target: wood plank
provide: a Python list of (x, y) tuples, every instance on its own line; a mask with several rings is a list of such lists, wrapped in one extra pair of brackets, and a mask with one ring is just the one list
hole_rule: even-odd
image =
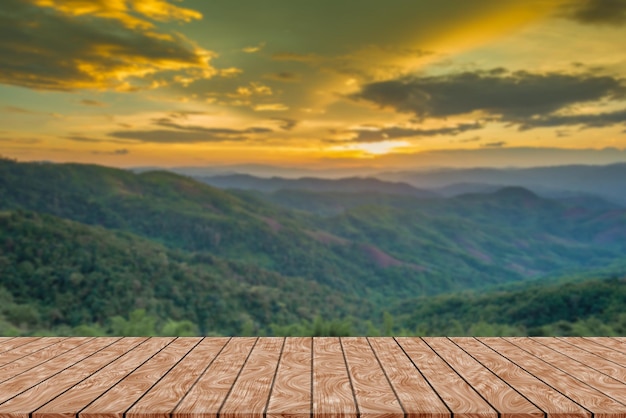
[(113, 343), (87, 357), (13, 398), (0, 405), (0, 416), (4, 418), (29, 418), (31, 413), (57, 396), (112, 362), (145, 340), (145, 337), (133, 337), (129, 338), (109, 338)]
[(535, 406), (518, 392), (449, 340), (442, 338), (424, 338), (423, 340), (436, 352), (490, 404), (498, 411), (503, 418), (544, 418), (544, 412)]
[(92, 402), (146, 361), (175, 339), (168, 337), (166, 338), (151, 338), (119, 357), (119, 358), (62, 394), (33, 413), (31, 418), (74, 418), (86, 406)]
[(229, 338), (206, 338), (196, 346), (169, 372), (155, 385), (130, 409), (125, 414), (125, 418), (169, 418), (170, 414), (195, 382), (202, 374), (229, 340)]
[(591, 353), (595, 354), (615, 363), (622, 365), (626, 365), (626, 355), (607, 347), (581, 337), (569, 337), (565, 338), (560, 338), (560, 340), (573, 345)]
[(311, 395), (312, 375), (312, 347), (313, 341), (311, 337), (291, 337), (286, 339), (274, 384), (267, 410), (267, 418), (276, 418), (288, 416), (292, 418), (309, 418), (312, 411), (311, 407), (312, 399)]
[(313, 342), (313, 417), (354, 417), (358, 415), (358, 408), (354, 398), (345, 360), (339, 338), (333, 337), (316, 337)]
[(625, 346), (617, 341), (606, 337), (585, 337), (585, 339), (592, 341), (597, 344), (610, 348), (619, 352), (626, 355), (626, 346)]
[(6, 366), (22, 358), (59, 342), (65, 338), (50, 337), (52, 338), (40, 338), (31, 340), (29, 343), (22, 345), (16, 347), (10, 351), (4, 353), (0, 360), (0, 381), (8, 379), (3, 371), (10, 370)]
[(201, 338), (178, 338), (139, 367), (79, 413), (79, 418), (122, 418), (125, 412), (138, 400), (173, 367), (194, 347), (200, 342)]
[(220, 408), (243, 367), (258, 339), (247, 337), (240, 337), (231, 339), (206, 371), (172, 413), (172, 418), (205, 418), (216, 417)]
[(75, 347), (40, 364), (34, 368), (28, 364), (24, 367), (30, 367), (28, 370), (0, 383), (0, 404), (25, 391), (87, 357), (95, 352), (112, 343), (115, 340), (103, 339), (97, 339), (85, 337), (79, 337), (68, 340), (75, 343)]
[(548, 418), (591, 418), (591, 413), (562, 394), (538, 379), (502, 355), (473, 338), (454, 337), (449, 339), (462, 349), (534, 404), (547, 413)]
[(21, 337), (17, 338), (14, 338), (6, 340), (0, 346), (0, 365), (5, 364), (4, 357), (5, 353), (10, 351), (16, 348), (21, 346), (32, 342), (41, 339), (41, 337)]
[(227, 397), (219, 413), (219, 417), (232, 418), (240, 416), (250, 418), (262, 418), (265, 413), (283, 346), (285, 339), (276, 337), (267, 337), (259, 340), (253, 349), (248, 361), (244, 365), (240, 375), (233, 385), (230, 393)]
[(404, 411), (369, 343), (365, 337), (352, 337), (350, 338), (340, 338), (353, 387), (355, 397), (361, 417), (375, 416), (400, 418), (404, 418)]
[(582, 364), (531, 339), (527, 338), (509, 338), (506, 340), (524, 350), (570, 375), (576, 379), (601, 392), (605, 395), (625, 405), (626, 405), (626, 386), (625, 384), (594, 369), (585, 364)]
[(396, 339), (406, 353), (446, 404), (455, 417), (469, 418), (488, 417), (497, 417), (497, 412), (469, 385), (451, 368), (420, 338), (401, 337)]
[(394, 339), (386, 337), (369, 337), (369, 341), (405, 411), (407, 418), (447, 418), (451, 417), (450, 411), (426, 380), (400, 347)]
[(542, 344), (579, 362), (587, 365), (605, 374), (614, 378), (622, 383), (626, 383), (626, 367), (610, 361), (594, 353), (589, 352), (575, 346), (568, 344), (564, 341), (549, 337), (535, 337), (534, 340), (539, 343)]
[(479, 338), (480, 341), (489, 346), (525, 369), (538, 378), (570, 398), (583, 407), (594, 414), (594, 418), (626, 418), (626, 408), (620, 403), (574, 378), (561, 370), (526, 352), (507, 340), (500, 338)]

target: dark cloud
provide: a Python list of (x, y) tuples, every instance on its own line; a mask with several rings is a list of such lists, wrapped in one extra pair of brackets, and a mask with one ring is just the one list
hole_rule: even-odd
[(169, 117), (175, 119), (181, 119), (186, 120), (191, 116), (201, 116), (210, 115), (211, 113), (212, 112), (196, 111), (190, 111), (182, 110), (184, 111), (176, 110), (178, 111), (173, 111), (169, 113)]
[(330, 131), (335, 134), (342, 133), (353, 133), (357, 136), (348, 140), (338, 140), (330, 139), (326, 142), (341, 143), (353, 142), (358, 143), (368, 143), (380, 142), (399, 138), (422, 137), (429, 137), (443, 135), (448, 135), (452, 136), (460, 134), (467, 131), (480, 129), (484, 126), (480, 123), (467, 123), (454, 126), (434, 129), (409, 128), (396, 126), (384, 128), (364, 129), (356, 129), (340, 131)]
[(167, 129), (159, 129), (138, 131), (128, 130), (112, 132), (108, 134), (110, 137), (135, 140), (143, 142), (162, 143), (195, 143), (210, 142), (233, 141), (244, 141), (250, 139), (252, 135), (274, 132), (272, 129), (263, 127), (251, 127), (243, 129), (217, 128), (179, 124), (168, 118), (159, 118), (153, 120), (153, 124)]
[(131, 152), (127, 149), (116, 149), (118, 150), (110, 151), (92, 151), (92, 154), (97, 155), (126, 155), (130, 153)]
[(121, 144), (128, 144), (133, 142), (131, 141), (104, 139), (88, 137), (81, 135), (71, 135), (65, 136), (60, 138), (77, 142), (92, 143), (100, 143), (105, 142)]
[(94, 100), (88, 99), (84, 99), (80, 101), (80, 103), (86, 106), (102, 107), (106, 106), (105, 103)]
[(500, 148), (506, 145), (506, 142), (502, 141), (499, 141), (497, 142), (486, 143), (481, 146), (488, 148)]
[(300, 81), (301, 77), (300, 74), (299, 74), (292, 72), (288, 72), (284, 71), (286, 72), (279, 72), (266, 74), (262, 77), (276, 81), (287, 82), (296, 82)]
[(574, 125), (580, 125), (587, 128), (592, 128), (605, 127), (619, 124), (626, 123), (626, 109), (618, 111), (594, 114), (566, 115), (550, 115), (542, 117), (526, 119), (520, 126), (520, 130), (526, 130), (534, 128), (547, 127), (556, 127)]
[(284, 130), (289, 131), (296, 127), (299, 123), (299, 121), (294, 119), (284, 118), (273, 118), (270, 120), (276, 121), (280, 123), (279, 125), (280, 129)]
[(258, 127), (252, 127), (241, 130), (224, 128), (209, 128), (200, 126), (182, 125), (174, 122), (167, 118), (161, 118), (153, 120), (154, 125), (185, 131), (205, 133), (219, 135), (235, 135), (246, 134), (269, 133), (274, 131), (270, 128)]
[(62, 2), (52, 2), (53, 7), (39, 7), (26, 0), (1, 0), (0, 6), (0, 83), (15, 85), (34, 89), (68, 91), (85, 88), (131, 90), (148, 87), (151, 83), (150, 75), (184, 72), (189, 77), (209, 77), (216, 72), (208, 63), (209, 56), (178, 32), (160, 33), (146, 21), (129, 21), (131, 15), (124, 15), (117, 18), (85, 14), (72, 14), (71, 5), (65, 7)]
[(618, 26), (626, 23), (626, 0), (577, 0), (565, 6), (565, 15), (570, 18), (581, 23), (588, 24), (613, 25)]
[(198, 143), (211, 142), (234, 141), (246, 141), (249, 137), (245, 135), (237, 135), (229, 134), (192, 131), (169, 130), (161, 129), (155, 130), (133, 131), (117, 131), (109, 133), (108, 135), (115, 138), (130, 139), (150, 143)]
[(482, 111), (500, 118), (505, 121), (516, 121), (536, 115), (548, 114), (576, 103), (623, 96), (625, 89), (622, 80), (608, 76), (596, 76), (585, 74), (567, 74), (555, 73), (535, 74), (523, 71), (511, 73), (496, 68), (496, 72), (467, 72), (435, 77), (412, 77), (366, 84), (360, 92), (351, 96), (354, 100), (365, 100), (386, 107), (390, 107), (402, 112), (410, 112), (419, 117), (445, 117), (470, 113), (476, 111)]

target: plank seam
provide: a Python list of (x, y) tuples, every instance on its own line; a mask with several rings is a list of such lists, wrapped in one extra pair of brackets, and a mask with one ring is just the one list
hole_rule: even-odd
[(596, 356), (607, 361), (608, 361), (621, 367), (625, 366), (612, 360), (608, 358), (602, 356), (586, 349), (584, 347), (580, 347), (576, 345), (571, 343), (566, 339), (558, 337), (557, 338), (558, 340), (566, 343), (574, 347), (579, 349)]
[[(551, 347), (532, 337), (528, 337), (533, 341), (545, 347), (578, 363), (592, 370), (604, 375), (609, 378), (619, 383), (623, 384), (625, 383), (618, 380), (612, 376), (607, 374), (601, 370), (597, 369), (592, 366), (574, 358), (565, 353), (563, 353)], [(604, 358), (597, 356), (602, 359)]]
[(242, 365), (223, 400), (216, 414), (216, 418), (220, 418), (222, 409), (224, 406), (236, 383), (247, 363), (258, 342), (260, 337), (257, 337), (247, 356)]
[[(122, 417), (127, 418), (127, 412), (131, 409), (155, 386), (177, 365), (203, 341), (205, 337), (203, 337), (190, 349), (179, 359), (158, 379), (140, 396), (123, 412)], [(175, 339), (178, 340), (179, 338)]]
[(402, 403), (400, 398), (397, 393), (382, 364), (368, 337), (366, 337), (366, 340), (376, 359), (387, 381), (398, 401), (398, 403), (402, 409), (404, 418), (407, 418), (408, 415)]
[(598, 342), (587, 337), (581, 337), (586, 341), (588, 341), (600, 346), (611, 350), (621, 354), (626, 356), (626, 352), (620, 350), (610, 346), (607, 346)]
[[(558, 370), (574, 379), (578, 381), (589, 388), (601, 394), (601, 395), (613, 400), (618, 403), (626, 406), (625, 403), (613, 398), (608, 394), (603, 392), (599, 389), (594, 387), (565, 370), (560, 367), (545, 360), (511, 341), (505, 340), (509, 343), (517, 347), (523, 351), (536, 358), (548, 365)], [(619, 383), (623, 383), (618, 381)]]
[(314, 342), (314, 338), (310, 336), (311, 344), (311, 361), (310, 388), (311, 394), (310, 403), (310, 418), (313, 418), (314, 393)]
[(493, 405), (469, 382), (444, 358), (434, 349), (421, 337), (420, 338), (424, 343), (428, 347), (452, 370), (481, 398), (497, 413), (497, 418), (501, 418), (501, 412)]
[(414, 366), (418, 372), (422, 377), (426, 383), (430, 386), (433, 391), (441, 401), (444, 406), (449, 410), (451, 418), (454, 418), (454, 413), (449, 406), (437, 391), (419, 368), (405, 350), (399, 342), (398, 342), (396, 337), (392, 337), (393, 339), (405, 355)]
[[(145, 340), (138, 344), (133, 347), (129, 350), (104, 365), (71, 386), (65, 390), (59, 393), (40, 406), (35, 410), (28, 415), (32, 418), (32, 414), (57, 398), (62, 395), (89, 378), (94, 374), (98, 373), (101, 370), (125, 355), (134, 350), (147, 341), (147, 337)], [(108, 348), (112, 345), (116, 344), (123, 340), (123, 337), (108, 346), (104, 348)]]
[[(41, 337), (39, 337), (35, 339), (35, 340), (21, 344), (8, 350), (1, 351), (0, 354), (4, 354), (5, 353), (13, 350), (27, 344), (37, 341), (41, 339)], [(1, 343), (0, 344), (1, 345), (3, 345), (18, 337), (13, 337)], [(0, 349), (2, 348), (1, 346)]]
[(274, 374), (272, 380), (270, 384), (270, 388), (267, 401), (265, 407), (263, 411), (263, 418), (266, 418), (269, 405), (271, 398), (272, 393), (276, 378), (279, 367), (282, 357), (284, 349), (286, 342), (286, 337), (283, 337), (283, 341), (276, 366)]
[[(116, 382), (90, 402), (79, 410), (77, 413), (77, 418), (80, 418), (80, 413), (90, 406), (92, 404), (102, 397), (130, 375), (163, 350), (175, 341), (178, 338), (174, 338), (172, 341), (154, 353), (147, 359), (133, 369), (127, 374), (122, 377)], [(148, 341), (153, 337), (149, 337), (146, 341)]]
[(545, 384), (547, 386), (551, 388), (565, 397), (586, 411), (591, 414), (591, 418), (595, 418), (595, 414), (590, 410), (576, 401), (560, 390), (549, 384), (543, 380), (539, 377), (532, 373), (521, 365), (510, 359), (503, 354), (499, 352), (485, 343), (478, 339), (476, 339), (477, 341), (496, 353), (510, 362), (516, 365), (526, 372)]
[[(51, 347), (64, 341), (69, 338), (63, 338), (56, 342), (57, 343), (52, 343), (30, 353), (26, 354), (7, 363), (1, 365), (0, 368), (1, 369), (10, 364), (20, 360), (31, 355), (38, 353), (38, 352)], [(14, 348), (15, 349), (34, 342), (40, 340), (38, 339)], [(57, 356), (50, 358), (50, 359), (38, 364), (40, 365), (58, 356)], [(23, 371), (14, 377), (24, 372), (32, 369), (32, 368)], [(65, 353), (65, 352), (58, 354), (61, 355)], [(0, 382), (1, 383), (11, 378), (5, 380)], [(13, 350), (6, 350), (11, 352)], [(32, 367), (37, 367), (36, 365)]]
[(478, 359), (468, 352), (462, 347), (457, 344), (452, 340), (448, 337), (445, 337), (453, 344), (455, 345), (469, 356), (472, 358), (487, 370), (495, 376), (502, 381), (514, 391), (518, 393), (522, 397), (544, 414), (544, 418), (548, 418), (548, 413), (540, 407), (510, 384), (503, 378), (498, 375), (489, 368)]
[(228, 344), (232, 341), (233, 337), (230, 337), (214, 357), (204, 369), (193, 383), (188, 389), (187, 391), (181, 398), (174, 407), (168, 416), (172, 417), (174, 412), (180, 405), (187, 396), (193, 389), (211, 366), (219, 356)]
[(344, 360), (344, 364), (346, 369), (346, 371), (352, 394), (353, 394), (353, 399), (357, 413), (357, 418), (361, 417), (360, 411), (355, 392), (352, 380), (349, 369), (347, 360), (345, 355), (345, 351), (343, 347), (342, 338), (338, 336), (339, 340), (340, 346), (342, 352), (342, 356)]
[[(0, 404), (3, 404), (11, 400), (25, 392), (46, 381), (52, 378), (68, 369), (81, 362), (87, 359), (110, 346), (118, 341), (119, 339), (99, 349), (80, 360), (62, 369), (57, 372), (38, 382), (18, 393), (10, 398), (7, 399)], [(62, 354), (65, 354), (76, 349), (89, 342), (94, 340), (94, 338), (88, 340), (84, 343)], [(15, 376), (12, 378), (6, 381), (13, 379)]]

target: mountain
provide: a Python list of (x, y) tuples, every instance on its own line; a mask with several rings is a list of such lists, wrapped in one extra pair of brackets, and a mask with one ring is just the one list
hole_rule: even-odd
[(307, 318), (311, 320), (328, 308), (338, 315), (364, 315), (369, 302), (348, 293), (343, 294), (311, 280), (284, 276), (247, 264), (225, 260), (207, 253), (187, 253), (171, 249), (128, 233), (111, 231), (33, 212), (12, 211), (0, 213), (0, 327), (0, 335), (7, 320), (19, 327), (50, 329), (61, 326), (71, 328), (86, 324), (105, 325), (110, 318), (116, 316), (126, 317), (137, 308), (158, 313), (162, 320), (190, 321), (196, 326), (196, 333), (237, 334), (249, 323), (256, 327), (268, 328), (270, 324), (285, 325)]
[[(135, 173), (103, 167), (74, 164), (19, 163), (0, 159), (0, 210), (5, 211), (0, 247), (0, 295), (12, 309), (4, 314), (14, 326), (23, 311), (26, 323), (72, 328), (88, 322), (103, 328), (111, 316), (129, 319), (138, 308), (160, 321), (190, 321), (200, 331), (243, 334), (243, 328), (278, 332), (301, 319), (322, 329), (335, 327), (333, 332), (345, 332), (344, 323), (323, 322), (354, 315), (362, 330), (367, 329), (366, 321), (378, 321), (383, 311), (407, 299), (480, 289), (541, 278), (589, 272), (624, 259), (626, 247), (626, 209), (546, 199), (523, 187), (507, 187), (490, 194), (467, 194), (451, 198), (425, 199), (403, 194), (326, 192), (283, 190), (271, 193), (221, 190), (169, 172)], [(72, 294), (73, 281), (101, 289), (93, 295), (81, 288)], [(301, 299), (311, 292), (311, 304)], [(14, 243), (24, 241), (19, 251)]]
[(438, 189), (460, 183), (476, 183), (484, 185), (514, 185), (526, 187), (539, 192), (548, 189), (566, 191), (577, 193), (589, 193), (603, 197), (614, 202), (626, 205), (626, 183), (622, 180), (626, 178), (626, 163), (599, 166), (587, 165), (577, 165), (546, 167), (501, 169), (491, 168), (457, 169), (445, 169), (415, 172), (404, 172), (382, 173), (375, 176), (384, 180), (406, 182), (416, 187), (430, 189)]
[(257, 177), (245, 174), (236, 174), (232, 175), (207, 177), (198, 177), (197, 180), (215, 187), (226, 189), (234, 189), (253, 190), (263, 192), (273, 192), (283, 190), (291, 190), (321, 192), (360, 193), (364, 192), (385, 194), (406, 195), (423, 198), (435, 198), (438, 194), (425, 190), (421, 190), (404, 183), (383, 181), (375, 178), (361, 178), (357, 177), (337, 179), (306, 178), (290, 179), (277, 177), (267, 178)]

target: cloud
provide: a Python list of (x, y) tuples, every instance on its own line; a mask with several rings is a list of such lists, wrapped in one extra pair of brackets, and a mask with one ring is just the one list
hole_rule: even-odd
[(127, 149), (116, 149), (118, 150), (110, 151), (92, 151), (92, 154), (97, 155), (126, 155), (130, 153), (131, 152)]
[(301, 80), (300, 74), (284, 71), (285, 72), (280, 72), (265, 74), (262, 78), (270, 79), (275, 81), (286, 82), (297, 82)]
[(100, 143), (104, 142), (122, 144), (127, 144), (132, 143), (132, 141), (116, 140), (108, 139), (104, 139), (88, 137), (81, 135), (71, 135), (65, 136), (60, 138), (77, 142), (92, 143)]
[(84, 99), (79, 102), (82, 104), (88, 106), (103, 107), (107, 105), (105, 103), (94, 100), (88, 99)]
[(27, 109), (15, 106), (3, 106), (2, 110), (9, 113), (26, 114), (38, 114), (39, 112), (34, 111)]
[(526, 130), (534, 128), (549, 127), (556, 127), (574, 125), (581, 125), (587, 128), (594, 128), (612, 126), (618, 124), (626, 123), (626, 109), (617, 111), (593, 114), (565, 115), (551, 115), (540, 117), (527, 119), (519, 126), (520, 130)]
[(261, 43), (255, 46), (250, 46), (242, 48), (242, 51), (246, 53), (254, 53), (258, 52), (264, 48), (265, 46), (265, 42), (261, 42)]
[(580, 23), (586, 24), (607, 25), (611, 25), (618, 26), (626, 23), (626, 0), (576, 0), (565, 6), (565, 15), (570, 18)]
[(178, 32), (157, 29), (150, 20), (164, 21), (171, 20), (187, 21), (201, 17), (199, 13), (180, 8), (163, 0), (146, 0), (131, 2), (115, 0), (3, 0), (0, 4), (0, 77), (0, 83), (40, 90), (70, 91), (84, 89), (131, 91), (162, 86), (178, 80), (194, 80), (213, 77), (218, 72), (210, 64), (210, 60), (215, 54), (199, 47)]
[(0, 137), (0, 143), (6, 143), (27, 144), (34, 144), (41, 143), (41, 140), (36, 138), (18, 138)]
[(506, 145), (507, 143), (504, 141), (499, 141), (497, 142), (492, 142), (483, 144), (482, 146), (488, 148), (500, 148)]
[(218, 74), (222, 77), (227, 78), (233, 78), (238, 76), (243, 73), (243, 70), (235, 67), (228, 67), (230, 68), (220, 69)]
[(289, 131), (296, 127), (299, 123), (299, 121), (294, 119), (284, 118), (273, 118), (270, 120), (276, 121), (280, 123), (279, 125), (280, 129), (284, 130)]
[(381, 142), (400, 138), (423, 137), (429, 137), (443, 135), (455, 136), (464, 132), (484, 128), (480, 122), (470, 123), (459, 124), (455, 126), (431, 129), (411, 128), (398, 126), (382, 128), (372, 127), (366, 127), (348, 130), (338, 131), (333, 131), (333, 133), (340, 134), (350, 134), (357, 135), (347, 140), (329, 139), (324, 142), (341, 143), (353, 142), (356, 143), (368, 143)]
[(189, 125), (183, 125), (175, 122), (169, 118), (160, 118), (152, 121), (154, 125), (169, 129), (137, 130), (131, 130), (115, 131), (108, 134), (110, 137), (152, 143), (198, 143), (211, 142), (234, 141), (244, 141), (252, 138), (253, 135), (271, 133), (273, 129), (262, 127), (251, 127), (243, 129), (220, 128)]
[(285, 111), (289, 109), (289, 107), (281, 103), (274, 103), (270, 104), (260, 104), (253, 107), (254, 111)]
[[(488, 120), (513, 123), (527, 128), (534, 127), (534, 119), (541, 120), (547, 115), (551, 116), (556, 112), (576, 104), (601, 100), (613, 100), (623, 98), (626, 92), (623, 79), (607, 76), (599, 76), (583, 73), (578, 74), (556, 73), (532, 73), (524, 71), (511, 72), (499, 68), (489, 71), (465, 72), (433, 77), (406, 77), (367, 84), (357, 93), (350, 96), (353, 100), (363, 100), (385, 107), (389, 107), (401, 112), (412, 113), (421, 118), (430, 117), (444, 119), (448, 117), (479, 112), (486, 114)], [(574, 122), (564, 118), (564, 122)]]

